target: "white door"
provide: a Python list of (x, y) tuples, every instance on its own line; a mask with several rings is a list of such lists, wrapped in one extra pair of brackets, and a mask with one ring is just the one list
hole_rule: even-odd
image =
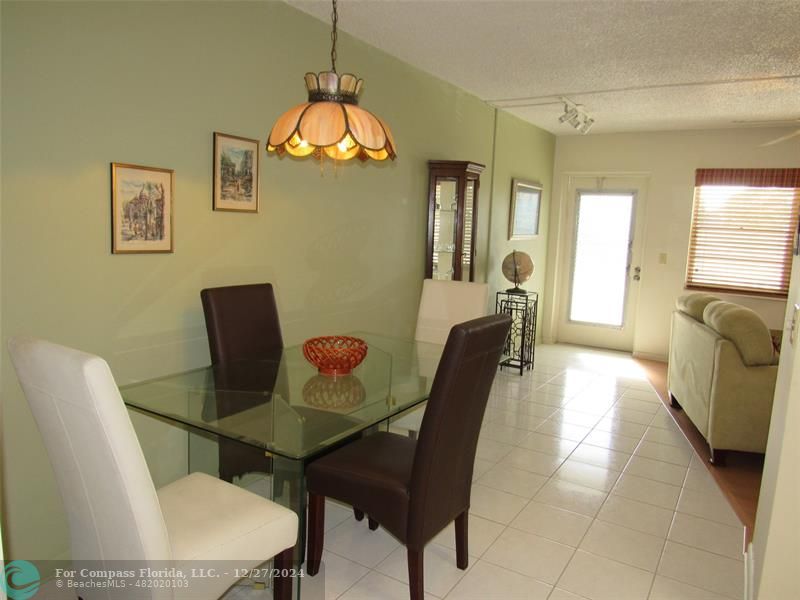
[(562, 267), (569, 275), (563, 278), (557, 339), (563, 342), (632, 352), (639, 279), (643, 276), (640, 268), (643, 224), (645, 180), (637, 178), (587, 177), (574, 177), (567, 188), (568, 200), (567, 222), (569, 226), (568, 245)]

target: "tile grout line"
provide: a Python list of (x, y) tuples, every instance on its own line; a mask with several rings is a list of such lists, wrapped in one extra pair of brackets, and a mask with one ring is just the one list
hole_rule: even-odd
[[(556, 588), (564, 573), (573, 559), (577, 552), (579, 547), (592, 525), (596, 519), (596, 513), (592, 518), (592, 522), (583, 534), (578, 542), (577, 546), (573, 547), (562, 543), (562, 544), (572, 549), (569, 559), (565, 562), (558, 576), (555, 580), (551, 587), (550, 594), (549, 592), (548, 597), (552, 595), (553, 592)], [(555, 474), (572, 455), (580, 444), (582, 444), (586, 438), (593, 429), (594, 428), (589, 428), (589, 432), (585, 435), (578, 441), (576, 446), (570, 452), (567, 456), (562, 459), (559, 455), (557, 458), (561, 459), (559, 465), (547, 478), (547, 479), (539, 489), (537, 493), (549, 483), (555, 479)], [(518, 518), (521, 513), (535, 500), (536, 494), (530, 498), (523, 508), (521, 509), (503, 530), (495, 541), (501, 537), (508, 529), (512, 529), (511, 523)], [(601, 418), (602, 419), (609, 411), (606, 411)], [(606, 492), (606, 499), (607, 499), (610, 492)], [(566, 405), (573, 400), (570, 398)], [(539, 536), (545, 539), (550, 539), (543, 536)], [(563, 405), (562, 408), (556, 410), (563, 410)], [(555, 438), (558, 436), (550, 436)], [(555, 507), (564, 510), (559, 507)], [(545, 502), (541, 504), (546, 504)], [(571, 510), (567, 512), (572, 512)], [(598, 423), (599, 421), (600, 419), (598, 419)], [(553, 505), (548, 505), (551, 506)], [(598, 511), (599, 513), (599, 508)], [(512, 528), (515, 529), (517, 528)], [(527, 533), (529, 532), (524, 532)], [(551, 540), (554, 541), (556, 540)], [(488, 548), (487, 551), (488, 553)]]
[[(607, 503), (608, 499), (612, 494), (610, 490), (606, 495), (606, 497), (600, 507), (594, 515), (591, 522), (582, 536), (575, 549), (569, 561), (565, 565), (563, 570), (558, 579), (553, 587), (554, 590), (563, 577), (564, 574), (577, 553), (589, 532), (594, 525), (594, 523), (599, 520), (597, 516), (601, 512), (603, 507)], [(631, 457), (625, 466), (626, 468), (631, 459), (632, 460), (633, 455), (632, 453)], [(586, 550), (583, 551), (594, 555), (594, 554)], [(619, 478), (615, 482), (615, 487), (619, 479)], [(612, 558), (608, 560), (613, 560)], [(652, 580), (651, 585), (652, 587)], [(641, 438), (640, 441), (641, 444)], [(649, 597), (649, 591), (648, 594)]]
[[(674, 525), (677, 514), (677, 506), (680, 500), (680, 493), (678, 499), (674, 508), (670, 525), (667, 529), (656, 566), (654, 576), (652, 580), (648, 591), (647, 598), (650, 598), (662, 563), (666, 549), (668, 539)], [(688, 476), (688, 465), (686, 471), (681, 487), (681, 493), (682, 493), (685, 482)]]

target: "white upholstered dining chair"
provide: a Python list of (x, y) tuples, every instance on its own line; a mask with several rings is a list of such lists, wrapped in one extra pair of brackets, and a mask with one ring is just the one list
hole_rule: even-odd
[[(213, 565), (213, 561), (237, 561), (228, 564), (239, 569), (253, 568), (275, 556), (275, 568), (289, 569), (298, 531), (297, 514), (243, 489), (201, 473), (192, 473), (156, 491), (128, 414), (107, 363), (99, 357), (44, 341), (28, 338), (11, 339), (9, 347), (13, 363), (49, 455), (68, 517), (73, 561), (85, 561), (98, 569), (119, 569), (126, 565)], [(186, 588), (81, 589), (79, 595), (85, 600), (104, 598), (217, 599), (237, 580), (236, 569), (218, 569), (217, 576), (194, 580)], [(288, 599), (291, 594), (291, 578), (275, 579), (275, 598)]]
[(443, 346), (446, 342), (451, 329), (454, 325), (487, 315), (488, 285), (481, 283), (424, 279), (419, 306), (415, 336), (416, 341), (432, 343)]
[[(454, 325), (487, 315), (488, 304), (488, 284), (470, 282), (424, 279), (418, 312), (415, 336), (415, 341), (444, 346), (451, 329)], [(418, 374), (432, 380), (435, 374), (441, 349), (428, 348), (424, 345), (418, 345), (417, 352)], [(393, 429), (408, 431), (411, 436), (415, 436), (421, 425), (425, 404), (392, 422)]]

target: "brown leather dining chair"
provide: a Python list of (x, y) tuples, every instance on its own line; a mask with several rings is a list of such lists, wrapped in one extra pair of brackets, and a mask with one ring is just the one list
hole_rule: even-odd
[[(200, 294), (204, 312), (212, 364), (219, 369), (238, 361), (279, 360), (283, 349), (283, 341), (273, 286), (269, 283), (262, 283), (202, 289)], [(221, 479), (232, 482), (234, 477), (253, 472), (270, 473), (272, 469), (271, 460), (261, 451), (236, 441), (225, 438), (219, 438), (219, 474)], [(220, 393), (216, 396), (215, 417), (219, 418), (252, 408), (249, 403), (264, 403), (264, 396)], [(273, 389), (278, 375), (277, 369), (264, 368), (260, 372), (258, 386), (262, 389)], [(228, 388), (237, 388), (234, 382), (227, 376), (225, 381), (217, 382)], [(253, 387), (253, 382), (248, 380), (246, 388)]]
[(507, 315), (491, 315), (456, 325), (451, 329), (436, 373), (417, 441), (402, 435), (382, 432), (362, 438), (311, 463), (306, 470), (309, 503), (307, 574), (314, 575), (319, 571), (324, 541), (324, 501), (327, 496), (358, 507), (369, 516), (371, 526), (379, 524), (407, 546), (411, 600), (420, 600), (424, 597), (423, 574), (423, 551), (426, 544), (455, 519), (457, 565), (461, 570), (468, 567), (468, 515), (473, 468), (477, 443), (487, 401), (511, 322)]
[[(268, 283), (262, 283), (203, 289), (201, 295), (217, 392), (207, 410), (210, 419), (219, 419), (239, 413), (271, 401), (271, 397), (260, 392), (275, 391), (279, 383), (280, 360), (283, 352), (283, 341), (273, 286)], [(218, 443), (220, 479), (232, 482), (234, 477), (250, 473), (273, 473), (273, 488), (283, 490), (283, 481), (279, 473), (274, 475), (272, 461), (263, 451), (235, 440), (220, 437)], [(323, 439), (352, 425), (351, 419), (347, 416), (296, 404), (291, 409), (304, 424), (305, 435)]]
[(284, 345), (273, 287), (270, 283), (262, 283), (211, 288), (203, 289), (200, 294), (204, 312), (212, 364), (221, 364), (239, 360), (269, 359), (280, 355)]

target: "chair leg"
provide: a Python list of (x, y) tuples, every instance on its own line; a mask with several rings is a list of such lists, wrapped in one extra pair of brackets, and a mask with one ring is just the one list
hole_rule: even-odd
[(368, 521), (369, 529), (373, 531), (377, 529), (379, 525), (378, 522), (370, 517), (368, 517)]
[(424, 550), (414, 550), (407, 548), (408, 563), (408, 567), (410, 594), (410, 600), (424, 600), (424, 580), (423, 573), (424, 569), (423, 554)]
[(283, 551), (274, 557), (274, 563), (275, 574), (273, 577), (273, 596), (274, 600), (290, 600), (292, 595), (292, 580), (291, 573), (294, 550), (293, 546)]
[(325, 497), (317, 494), (308, 493), (308, 527), (307, 542), (308, 546), (307, 559), (307, 573), (312, 576), (319, 572), (324, 542), (324, 535)]
[(468, 566), (468, 509), (455, 518), (456, 553), (457, 557), (457, 567), (464, 571)]
[(363, 520), (365, 515), (363, 511), (359, 509), (354, 507), (353, 509), (354, 517), (357, 521), (361, 521)]

